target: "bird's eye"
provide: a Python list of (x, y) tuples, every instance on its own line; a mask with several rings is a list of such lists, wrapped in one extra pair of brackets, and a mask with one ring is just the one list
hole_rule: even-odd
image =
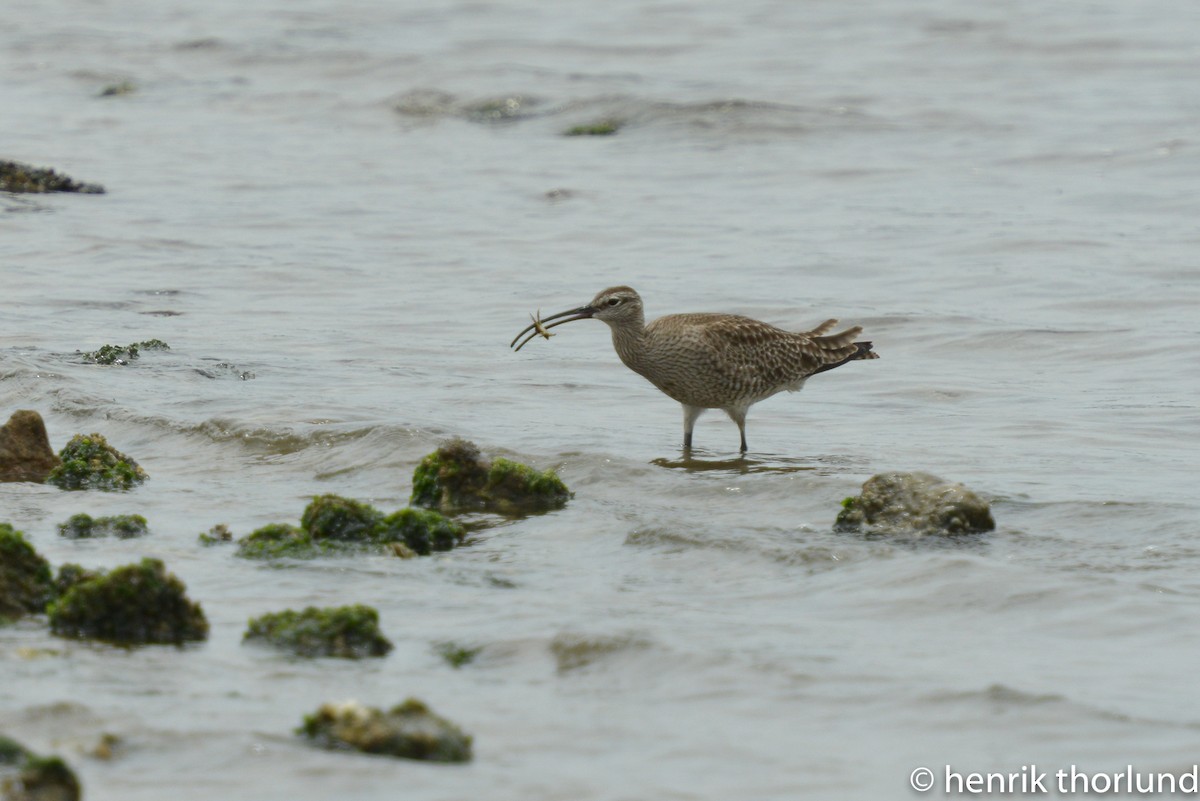
[(608, 306), (615, 306), (620, 304), (621, 299), (615, 297), (608, 300)]

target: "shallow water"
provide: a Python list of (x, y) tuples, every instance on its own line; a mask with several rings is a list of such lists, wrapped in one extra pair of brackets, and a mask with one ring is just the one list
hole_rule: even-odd
[[(142, 463), (152, 479), (130, 494), (69, 493), (30, 484), (0, 484), (0, 511), (52, 561), (111, 567), (148, 555), (164, 559), (208, 613), (213, 635), (199, 647), (126, 650), (52, 638), (36, 619), (0, 629), (0, 731), (70, 759), (91, 798), (394, 798), (584, 799), (877, 798), (904, 795), (912, 768), (1010, 772), (1030, 763), (1097, 771), (1186, 769), (1194, 763), (1200, 716), (1187, 694), (1200, 653), (1196, 475), (1200, 111), (1195, 96), (1196, 13), (1191, 3), (751, 3), (586, 5), (382, 3), (208, 4), (203, 9), (56, 0), (21, 6), (0, 25), (0, 102), (0, 155), (106, 185), (107, 196), (0, 196), (0, 414), (39, 409), (57, 449), (77, 432), (99, 431)], [(506, 345), (532, 312), (569, 309), (618, 282), (638, 288), (650, 314), (729, 310), (800, 330), (832, 316), (864, 327), (883, 358), (842, 368), (750, 411), (748, 460), (737, 460), (737, 428), (717, 412), (700, 419), (693, 461), (682, 460), (679, 407), (618, 363), (603, 325), (579, 322), (513, 355)], [(476, 440), (486, 451), (557, 469), (576, 494), (565, 510), (486, 529), (469, 547), (412, 562), (378, 557), (267, 566), (197, 545), (196, 534), (222, 521), (240, 535), (268, 522), (296, 521), (309, 496), (334, 491), (391, 510), (406, 503), (415, 462), (451, 434)], [(873, 472), (920, 468), (964, 483), (994, 499), (996, 534), (952, 543), (895, 543), (832, 533), (838, 503)], [(476, 760), (467, 767), (429, 766), (310, 750), (290, 733), (319, 702), (349, 697), (386, 707), (414, 694), (476, 736)], [(369, 602), (397, 648), (382, 661), (298, 661), (239, 644), (248, 617), (289, 606)], [(55, 527), (80, 512), (145, 514), (153, 532), (143, 540), (65, 541)], [(157, 337), (173, 346), (122, 368), (85, 365), (75, 352)], [(456, 671), (435, 652), (446, 640), (483, 648), (477, 660)], [(612, 118), (625, 123), (614, 137), (561, 137), (567, 127)], [(104, 731), (126, 743), (108, 762), (84, 754)], [(134, 93), (97, 97), (125, 79)]]

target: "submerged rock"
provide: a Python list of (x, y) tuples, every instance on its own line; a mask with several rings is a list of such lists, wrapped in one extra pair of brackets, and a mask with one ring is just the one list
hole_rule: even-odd
[(429, 555), (432, 551), (449, 551), (462, 541), (466, 530), (459, 524), (432, 510), (407, 507), (399, 510), (381, 520), (376, 529), (375, 537), (380, 541), (406, 547), (418, 555)]
[(148, 533), (148, 523), (142, 515), (122, 515), (93, 518), (84, 512), (73, 516), (58, 526), (59, 535), (72, 539), (111, 536), (115, 536), (122, 539), (143, 536)]
[(52, 450), (43, 419), (38, 412), (30, 410), (20, 410), (13, 413), (6, 424), (0, 428), (0, 482), (25, 482), (44, 483), (52, 470), (62, 463)]
[(127, 565), (73, 584), (62, 596), (47, 607), (52, 632), (61, 636), (93, 639), (128, 645), (161, 643), (174, 644), (207, 639), (208, 624), (200, 606), (187, 598), (185, 584), (173, 575), (168, 573), (160, 560), (147, 558), (136, 564)]
[(124, 365), (138, 358), (141, 350), (170, 350), (170, 346), (165, 342), (159, 339), (152, 339), (124, 346), (104, 345), (96, 351), (80, 353), (85, 361), (96, 364), (105, 365), (119, 364)]
[(577, 125), (571, 127), (564, 131), (564, 136), (572, 137), (575, 136), (608, 136), (615, 135), (623, 125), (622, 121), (614, 119), (604, 119), (592, 123)]
[(26, 614), (42, 612), (53, 593), (53, 576), (49, 563), (26, 541), (22, 532), (16, 530), (9, 524), (0, 522), (0, 622), (18, 618)]
[(873, 533), (916, 536), (969, 534), (990, 531), (996, 528), (988, 503), (963, 485), (946, 481), (930, 474), (921, 472), (902, 473), (896, 472), (876, 475), (864, 483), (860, 496), (845, 499), (834, 528), (840, 531), (867, 531)]
[(106, 191), (101, 185), (78, 182), (51, 169), (35, 167), (12, 161), (0, 160), (0, 191), (25, 193), (71, 192), (89, 194), (102, 194)]
[(321, 553), (323, 549), (319, 544), (315, 545), (309, 533), (292, 524), (268, 524), (238, 540), (237, 556), (263, 559), (284, 557), (301, 558), (311, 558)]
[(34, 754), (12, 739), (0, 734), (0, 800), (5, 801), (79, 801), (81, 794), (80, 784), (73, 770), (60, 758), (55, 756), (45, 757)]
[(472, 758), (472, 738), (452, 723), (434, 713), (421, 701), (411, 698), (387, 712), (352, 701), (339, 704), (323, 704), (315, 714), (306, 716), (297, 733), (326, 748), (359, 750), (366, 753), (437, 762), (466, 762)]
[(250, 620), (243, 641), (259, 641), (304, 657), (330, 656), (355, 659), (359, 658), (385, 655), (394, 647), (379, 630), (377, 610), (363, 605), (324, 608), (309, 607), (300, 612), (290, 610), (264, 615)]
[(279, 557), (310, 558), (326, 553), (368, 549), (392, 552), (399, 556), (429, 555), (433, 551), (448, 550), (461, 542), (465, 535), (465, 528), (435, 511), (406, 508), (387, 516), (369, 504), (327, 493), (314, 498), (303, 512), (300, 527), (287, 524), (272, 524), (261, 528), (238, 541), (238, 555), (249, 558), (275, 558)]
[(411, 503), (447, 513), (470, 511), (488, 511), (510, 516), (514, 516), (562, 508), (571, 496), (569, 490), (552, 470), (538, 471), (525, 465), (502, 458), (490, 462), (482, 457), (477, 445), (461, 439), (454, 439), (444, 444), (423, 459), (414, 472)]
[(51, 471), (46, 481), (67, 490), (90, 489), (113, 490), (126, 490), (145, 481), (148, 476), (142, 468), (131, 458), (113, 448), (102, 435), (95, 433), (88, 435), (77, 435), (58, 453), (62, 463)]

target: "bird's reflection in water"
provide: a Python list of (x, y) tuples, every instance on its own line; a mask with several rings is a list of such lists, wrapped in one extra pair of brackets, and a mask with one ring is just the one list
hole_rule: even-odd
[(735, 457), (699, 449), (682, 450), (680, 457), (675, 459), (661, 458), (652, 460), (651, 464), (664, 468), (684, 470), (688, 472), (726, 472), (738, 474), (816, 472), (820, 474), (843, 472), (852, 461), (842, 457), (819, 456), (799, 458), (770, 454), (744, 455)]

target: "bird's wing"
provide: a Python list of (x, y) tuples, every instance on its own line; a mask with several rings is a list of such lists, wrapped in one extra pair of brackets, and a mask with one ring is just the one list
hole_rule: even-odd
[(799, 333), (789, 332), (749, 318), (730, 316), (713, 321), (702, 327), (701, 335), (719, 370), (726, 375), (735, 376), (738, 383), (754, 394), (779, 388), (807, 377), (827, 366), (844, 360), (857, 352), (854, 340), (861, 332), (861, 327), (852, 327), (834, 335), (824, 336), (818, 335), (835, 326), (836, 321), (828, 321), (810, 332)]

